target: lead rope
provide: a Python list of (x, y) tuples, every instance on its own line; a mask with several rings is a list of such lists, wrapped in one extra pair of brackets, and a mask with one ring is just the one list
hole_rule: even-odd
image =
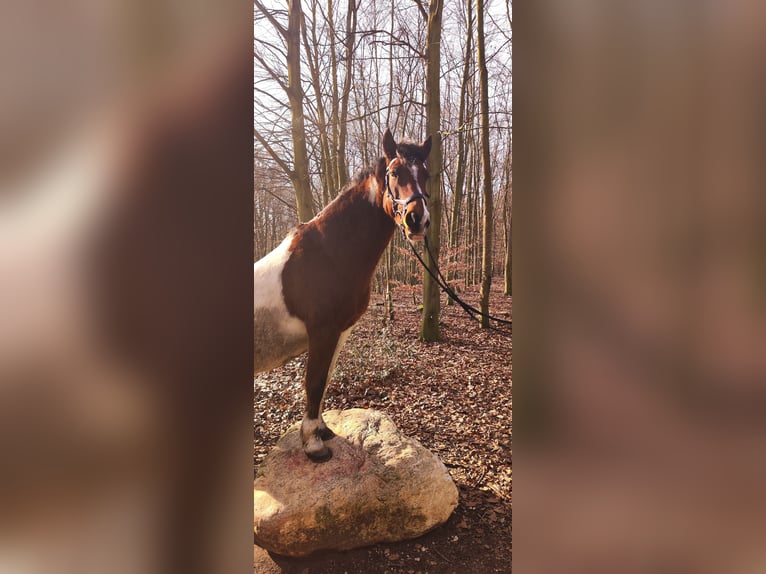
[(449, 285), (441, 272), (431, 251), (427, 236), (424, 237), (425, 246), (432, 263), (438, 274), (438, 277), (424, 261), (411, 242), (407, 241), (416, 257), (422, 266), (445, 293), (460, 306), (475, 320), (477, 315), (488, 318), (497, 322), (504, 324), (512, 325), (512, 321), (503, 319), (484, 313), (480, 310), (468, 304), (458, 297)]
[[(466, 303), (452, 290), (437, 264), (435, 259), (430, 249), (428, 237), (424, 236), (425, 247), (430, 257), (432, 263), (438, 274), (438, 276), (434, 274), (430, 267), (426, 264), (411, 242), (406, 237), (406, 233), (403, 225), (399, 225), (401, 229), (406, 241), (410, 246), (414, 254), (422, 266), (445, 293), (468, 313), (472, 319), (476, 319), (476, 315), (490, 319), (503, 324), (512, 325), (512, 321), (503, 319), (484, 313), (480, 310)], [(414, 194), (405, 201), (394, 196), (390, 188), (389, 177), (390, 163), (386, 166), (385, 181), (385, 192), (392, 201), (394, 216), (398, 215), (404, 224), (404, 214), (400, 212), (399, 207), (406, 207), (410, 203), (421, 198), (425, 201), (426, 197), (421, 193)]]

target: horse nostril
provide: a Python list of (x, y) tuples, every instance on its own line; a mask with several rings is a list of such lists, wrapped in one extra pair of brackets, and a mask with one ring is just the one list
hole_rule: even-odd
[(405, 217), (405, 223), (406, 223), (408, 227), (415, 227), (417, 224), (419, 219), (418, 215), (414, 212), (409, 212)]
[(430, 225), (430, 219), (426, 221), (425, 226), (427, 229)]

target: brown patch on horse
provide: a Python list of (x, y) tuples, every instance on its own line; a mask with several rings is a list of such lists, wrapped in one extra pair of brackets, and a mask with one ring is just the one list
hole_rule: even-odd
[[(395, 224), (386, 213), (369, 202), (365, 183), (359, 183), (347, 189), (318, 216), (297, 229), (291, 247), (292, 252), (282, 272), (283, 292), (286, 306), (291, 314), (305, 322), (308, 329), (317, 328), (332, 329), (341, 332), (353, 326), (368, 306), (372, 276), (382, 253), (393, 235)], [(382, 177), (378, 187), (383, 188)]]

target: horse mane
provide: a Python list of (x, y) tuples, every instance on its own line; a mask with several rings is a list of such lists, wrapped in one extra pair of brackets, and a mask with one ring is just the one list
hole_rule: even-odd
[(377, 179), (383, 179), (385, 176), (385, 168), (386, 162), (385, 158), (381, 157), (380, 156), (374, 165), (359, 170), (355, 175), (351, 184), (347, 185), (346, 188), (354, 186), (362, 183), (371, 176), (376, 176)]
[(354, 176), (351, 183), (345, 187), (354, 186), (363, 183), (366, 179), (374, 174), (376, 170), (371, 166), (367, 167), (359, 170)]
[(352, 190), (364, 182), (368, 177), (374, 173), (374, 170), (369, 167), (358, 171), (354, 176), (351, 181), (345, 184), (338, 192), (337, 196), (344, 194)]
[(386, 159), (380, 156), (374, 165), (361, 169), (356, 173), (351, 181), (341, 188), (338, 194), (338, 196), (352, 189), (365, 182), (369, 177), (374, 176), (379, 180), (383, 180), (385, 178), (386, 164)]

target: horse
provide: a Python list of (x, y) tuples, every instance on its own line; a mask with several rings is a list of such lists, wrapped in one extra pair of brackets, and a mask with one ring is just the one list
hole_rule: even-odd
[(363, 172), (314, 218), (291, 231), (279, 246), (254, 264), (254, 373), (270, 370), (309, 350), (304, 379), (305, 411), (300, 430), (304, 453), (315, 463), (331, 459), (332, 451), (323, 443), (335, 435), (322, 419), (321, 408), (327, 383), (333, 372), (337, 358), (353, 327), (367, 309), (374, 271), (396, 228), (401, 228), (409, 242), (421, 241), (430, 223), (425, 186), (428, 176), (426, 161), (431, 148), (431, 136), (421, 143), (395, 141), (389, 128), (383, 135), (383, 154), (374, 167)]

